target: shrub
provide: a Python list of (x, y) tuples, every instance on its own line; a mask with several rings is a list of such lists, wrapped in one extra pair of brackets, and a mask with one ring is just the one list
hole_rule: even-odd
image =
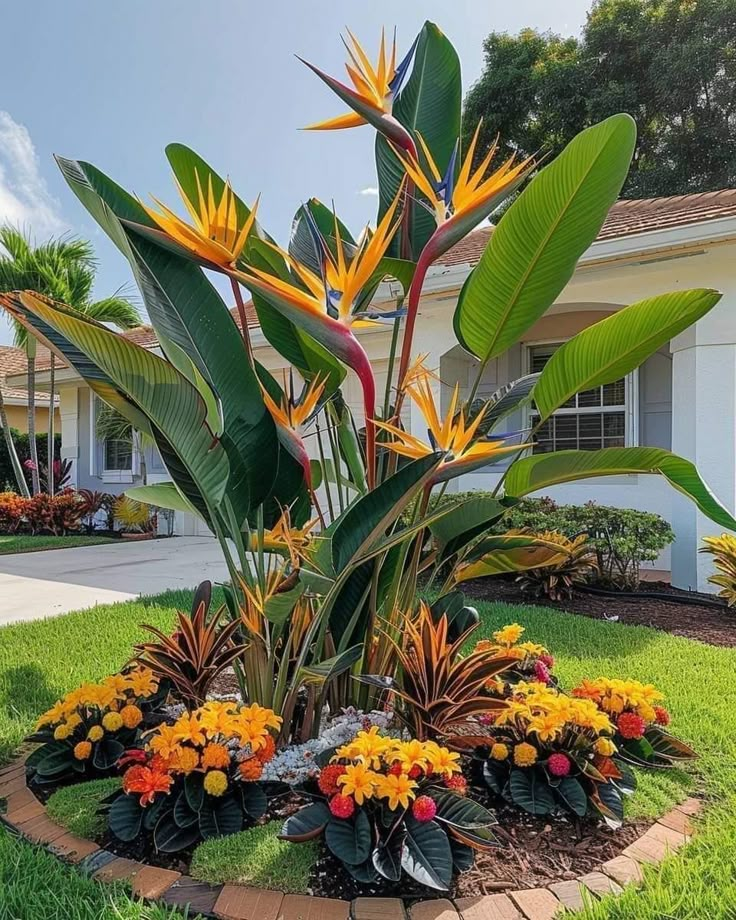
[(597, 571), (596, 551), (586, 533), (571, 539), (557, 532), (545, 532), (535, 535), (549, 543), (560, 544), (561, 555), (552, 560), (549, 564), (523, 572), (516, 578), (522, 589), (537, 596), (545, 596), (553, 601), (572, 598), (576, 586), (590, 580), (590, 576)]
[[(5, 488), (13, 489), (17, 488), (17, 484), (4, 438), (0, 438), (0, 491)], [(30, 459), (30, 440), (28, 434), (15, 429), (11, 429), (14, 444), (21, 464)], [(46, 462), (47, 454), (47, 434), (38, 432), (36, 436), (37, 451), (40, 462)], [(59, 458), (61, 447), (61, 435), (55, 435), (55, 456)], [(23, 466), (24, 473), (28, 485), (31, 486), (31, 471)]]
[(122, 495), (114, 501), (114, 520), (119, 524), (122, 531), (128, 533), (145, 532), (151, 528), (151, 507), (126, 496)]
[(278, 838), (282, 824), (273, 821), (263, 825), (254, 827), (230, 836), (204, 841), (194, 852), (190, 869), (192, 877), (211, 884), (231, 883), (251, 886), (257, 888), (278, 889), (287, 893), (306, 894), (311, 869), (318, 859), (319, 852), (316, 844), (312, 840), (297, 848)]
[(705, 545), (698, 551), (712, 555), (717, 574), (709, 576), (708, 582), (721, 588), (717, 596), (724, 598), (729, 607), (736, 605), (736, 537), (725, 533), (718, 537), (705, 537), (703, 541)]
[(74, 530), (78, 530), (81, 522), (83, 505), (77, 493), (72, 490), (65, 490), (53, 496), (43, 492), (31, 497), (27, 502), (25, 514), (32, 533), (36, 534), (45, 531), (49, 531), (55, 535), (62, 535)]
[(0, 533), (7, 533), (11, 534), (16, 532), (22, 523), (28, 509), (29, 500), (13, 492), (2, 492), (0, 495)]
[(112, 530), (112, 524), (109, 520), (110, 513), (115, 501), (115, 497), (109, 493), (86, 489), (81, 489), (78, 493), (80, 500), (80, 512), (86, 528), (91, 532), (95, 529), (95, 517), (100, 511), (105, 511), (108, 516), (108, 529)]

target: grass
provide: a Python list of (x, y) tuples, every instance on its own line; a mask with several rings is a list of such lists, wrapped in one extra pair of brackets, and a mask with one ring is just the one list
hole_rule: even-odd
[(0, 555), (26, 553), (52, 549), (72, 548), (119, 542), (119, 540), (113, 537), (77, 535), (57, 536), (7, 535), (0, 535)]
[[(585, 676), (626, 676), (656, 683), (666, 694), (675, 732), (699, 750), (698, 777), (679, 771), (640, 774), (639, 790), (628, 802), (628, 815), (659, 815), (696, 785), (709, 797), (710, 805), (694, 842), (665, 863), (660, 873), (649, 873), (644, 888), (617, 901), (606, 899), (580, 916), (586, 920), (735, 920), (736, 910), (736, 649), (717, 648), (644, 628), (597, 621), (540, 608), (477, 603), (483, 622), (477, 638), (515, 620), (527, 628), (526, 638), (546, 644), (557, 658), (556, 673), (567, 687)], [(132, 643), (142, 636), (137, 624), (145, 620), (167, 630), (172, 626), (175, 608), (189, 609), (190, 592), (171, 592), (157, 597), (112, 605), (43, 621), (13, 625), (0, 629), (0, 762), (10, 756), (39, 713), (82, 680), (101, 678), (125, 663)], [(30, 867), (38, 851), (14, 842), (14, 851), (0, 851), (0, 881), (7, 861), (18, 860), (18, 847)], [(26, 899), (45, 887), (43, 862), (38, 873), (28, 868)], [(77, 916), (116, 920), (120, 915), (111, 910)], [(63, 911), (45, 915), (42, 910), (26, 917), (67, 916)], [(0, 918), (17, 916), (11, 912), (4, 913), (0, 894)]]
[(208, 883), (228, 882), (246, 884), (257, 888), (276, 889), (289, 893), (300, 894), (306, 893), (311, 868), (317, 859), (318, 849), (316, 843), (311, 842), (295, 845), (278, 839), (282, 822), (270, 822), (227, 837), (205, 841), (195, 850), (190, 870), (192, 876)]
[(104, 814), (99, 814), (102, 800), (120, 788), (120, 780), (116, 778), (104, 778), (60, 788), (52, 794), (47, 803), (47, 812), (49, 817), (58, 824), (68, 829), (71, 833), (87, 839), (100, 839), (106, 828), (106, 818)]
[(41, 848), (28, 845), (7, 832), (0, 830), (0, 919), (5, 920), (184, 920), (184, 914), (163, 906), (145, 904), (141, 901), (130, 899), (123, 884), (103, 885), (81, 875), (77, 869), (65, 865)]

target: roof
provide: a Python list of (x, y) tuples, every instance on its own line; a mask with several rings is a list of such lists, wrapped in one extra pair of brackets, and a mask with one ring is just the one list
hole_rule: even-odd
[[(596, 241), (616, 239), (654, 231), (691, 225), (736, 215), (736, 189), (724, 189), (711, 192), (645, 199), (621, 199), (612, 206)], [(476, 230), (442, 256), (435, 264), (445, 266), (477, 264), (495, 228), (488, 226)], [(0, 376), (23, 373), (25, 369), (25, 353), (20, 349), (10, 349), (6, 346), (0, 346)], [(154, 347), (158, 344), (155, 332), (151, 326), (143, 325), (121, 334), (142, 347)], [(36, 365), (38, 371), (48, 370), (50, 364), (50, 353), (39, 346)], [(254, 304), (249, 300), (245, 305), (249, 328), (259, 326)], [(235, 307), (229, 311), (240, 328), (238, 311)], [(65, 364), (57, 359), (57, 366), (62, 368)], [(8, 351), (15, 351), (17, 355), (8, 355)]]
[[(736, 189), (727, 189), (712, 192), (646, 199), (623, 199), (613, 205), (596, 240), (601, 241), (615, 239), (653, 231), (685, 226), (726, 217), (736, 216)], [(485, 227), (470, 234), (438, 260), (437, 264), (447, 266), (477, 263), (493, 231), (493, 227)]]
[[(27, 360), (25, 350), (16, 347), (0, 345), (0, 389), (4, 398), (8, 400), (20, 400), (27, 401), (28, 394), (26, 389), (7, 386), (4, 379), (10, 375), (24, 374), (26, 372)], [(50, 355), (47, 349), (37, 346), (37, 366), (41, 361), (48, 368)], [(36, 392), (35, 399), (37, 403), (49, 403), (49, 393)]]

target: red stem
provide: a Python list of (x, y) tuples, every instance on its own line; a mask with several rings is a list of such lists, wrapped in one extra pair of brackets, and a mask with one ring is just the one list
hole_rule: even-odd
[(416, 266), (409, 292), (406, 322), (404, 332), (397, 384), (397, 399), (394, 417), (399, 417), (403, 395), (403, 384), (409, 365), (417, 313), (423, 285), (426, 274), (434, 258), (429, 242), (423, 249)]
[(376, 456), (376, 431), (373, 422), (375, 414), (376, 393), (375, 380), (370, 362), (364, 350), (358, 341), (353, 338), (354, 346), (352, 351), (350, 364), (356, 372), (360, 380), (363, 392), (365, 422), (366, 428), (366, 472), (368, 488), (372, 490), (375, 486)]

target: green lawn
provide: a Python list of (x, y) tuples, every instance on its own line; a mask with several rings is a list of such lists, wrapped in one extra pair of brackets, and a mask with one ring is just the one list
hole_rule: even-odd
[(0, 555), (33, 552), (44, 550), (69, 548), (119, 542), (115, 537), (77, 535), (61, 536), (0, 535)]
[[(680, 772), (640, 773), (640, 787), (629, 803), (629, 815), (655, 815), (661, 813), (695, 786), (706, 793), (711, 802), (696, 840), (657, 873), (649, 873), (644, 890), (602, 902), (582, 916), (587, 920), (618, 918), (622, 920), (716, 920), (736, 917), (736, 650), (712, 647), (643, 628), (595, 621), (540, 608), (479, 603), (483, 624), (478, 637), (516, 620), (527, 627), (526, 638), (546, 644), (557, 658), (556, 672), (567, 687), (584, 676), (628, 676), (656, 683), (665, 693), (674, 718), (673, 729), (701, 752), (697, 778)], [(143, 620), (165, 628), (171, 627), (175, 607), (189, 608), (188, 592), (172, 592), (155, 598), (114, 605), (34, 623), (13, 625), (0, 629), (0, 761), (9, 757), (38, 714), (81, 680), (100, 678), (124, 664), (133, 642), (142, 635), (137, 625)], [(39, 873), (27, 868), (29, 896), (41, 896), (48, 869), (32, 848), (15, 842), (0, 850), (0, 880), (19, 859), (27, 866), (39, 858)], [(93, 917), (103, 920), (147, 916), (111, 906), (88, 913), (33, 913), (33, 920), (54, 916)], [(17, 916), (2, 903), (4, 885), (0, 884), (0, 918)], [(58, 898), (63, 886), (54, 883)]]

